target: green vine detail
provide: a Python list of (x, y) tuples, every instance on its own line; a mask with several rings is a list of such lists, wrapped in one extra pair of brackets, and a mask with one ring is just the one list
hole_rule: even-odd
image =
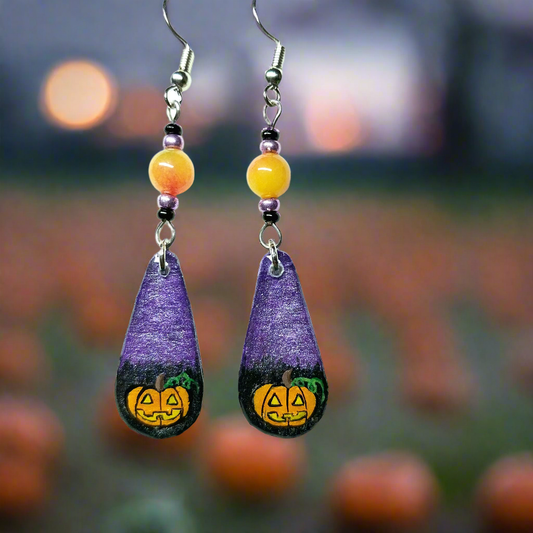
[(296, 386), (303, 387), (307, 388), (310, 392), (314, 394), (318, 394), (318, 385), (320, 386), (321, 392), (321, 401), (324, 402), (325, 398), (325, 392), (323, 382), (320, 378), (308, 378), (300, 377), (293, 380), (292, 379), (291, 386)]
[(192, 385), (196, 386), (196, 391), (199, 392), (199, 386), (198, 382), (190, 377), (186, 372), (182, 372), (181, 374), (176, 377), (169, 378), (164, 385), (164, 389), (171, 387), (182, 386), (188, 390), (190, 390)]

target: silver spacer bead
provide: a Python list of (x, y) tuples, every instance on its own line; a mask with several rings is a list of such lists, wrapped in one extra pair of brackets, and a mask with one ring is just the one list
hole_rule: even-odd
[(274, 67), (270, 67), (265, 73), (265, 77), (268, 83), (277, 86), (279, 85), (282, 79), (282, 73), (281, 69)]
[(173, 73), (171, 77), (171, 83), (178, 87), (184, 92), (190, 87), (192, 82), (192, 78), (190, 74), (182, 70), (178, 70)]

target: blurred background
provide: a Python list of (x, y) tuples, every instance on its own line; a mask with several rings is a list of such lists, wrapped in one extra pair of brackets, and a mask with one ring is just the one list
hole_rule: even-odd
[(163, 93), (181, 55), (181, 46), (166, 28), (158, 0), (18, 1), (0, 1), (1, 139), (0, 236), (0, 532), (242, 533), (409, 532), (533, 532), (533, 245), (533, 6), (530, 0), (260, 0), (258, 7), (265, 24), (288, 47), (282, 89), (281, 144), (293, 171), (292, 187), (282, 200), (283, 247), (296, 261), (330, 382), (330, 401), (322, 422), (310, 434), (290, 442), (263, 435), (246, 424), (237, 402), (237, 375), (259, 261), (264, 253), (256, 238), (262, 223), (255, 197), (246, 186), (245, 168), (259, 152), (264, 71), (269, 67), (274, 47), (256, 28), (247, 2), (169, 1), (170, 18), (196, 51), (192, 88), (184, 94), (181, 119), (187, 150), (196, 167), (196, 183), (181, 199), (174, 250), (180, 257), (194, 312), (204, 364), (206, 396), (202, 416), (189, 432), (158, 442), (132, 432), (117, 415), (113, 395), (114, 375), (134, 299), (148, 261), (155, 252), (156, 195), (147, 178), (148, 160), (160, 149), (166, 117)]

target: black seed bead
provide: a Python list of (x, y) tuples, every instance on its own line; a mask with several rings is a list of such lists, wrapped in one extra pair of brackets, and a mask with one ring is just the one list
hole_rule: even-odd
[(173, 220), (175, 214), (173, 210), (169, 208), (161, 208), (158, 212), (158, 217), (162, 220), (170, 221)]
[(181, 126), (178, 124), (174, 123), (170, 123), (165, 126), (165, 133), (168, 135), (172, 134), (181, 135), (183, 134), (183, 130)]
[(278, 130), (274, 128), (267, 128), (263, 129), (261, 134), (263, 140), (271, 140), (278, 141), (280, 136), (279, 130)]
[(267, 211), (263, 213), (263, 220), (267, 223), (276, 224), (280, 219), (280, 214), (276, 211)]

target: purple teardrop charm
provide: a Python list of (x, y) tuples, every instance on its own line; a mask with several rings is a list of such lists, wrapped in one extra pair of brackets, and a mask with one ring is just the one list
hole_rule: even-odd
[(123, 347), (116, 379), (116, 400), (121, 416), (132, 429), (155, 438), (171, 437), (180, 434), (192, 425), (200, 413), (203, 393), (203, 377), (196, 331), (190, 304), (178, 258), (167, 250), (168, 276), (160, 274), (159, 253), (149, 263), (137, 297)]
[(328, 387), (314, 331), (295, 267), (288, 254), (278, 250), (278, 259), (283, 268), (282, 273), (273, 271), (270, 255), (266, 255), (261, 261), (248, 329), (245, 341), (239, 377), (239, 402), (250, 423), (264, 432), (281, 437), (296, 437), (309, 431), (322, 417), (328, 397)]

